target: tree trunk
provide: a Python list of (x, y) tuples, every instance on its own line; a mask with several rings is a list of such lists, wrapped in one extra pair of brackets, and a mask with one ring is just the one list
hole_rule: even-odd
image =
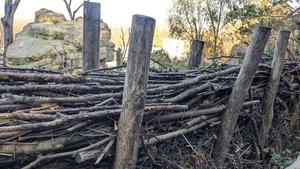
[(114, 165), (114, 169), (131, 169), (136, 168), (136, 164), (140, 139), (140, 128), (143, 116), (146, 96), (149, 66), (150, 62), (150, 55), (152, 49), (155, 25), (155, 20), (149, 17), (140, 15), (134, 15), (131, 28), (132, 28), (130, 36), (130, 43), (128, 57), (128, 61), (126, 73), (123, 97), (122, 111), (120, 117), (118, 125), (119, 128), (118, 133)]
[(217, 59), (217, 45), (218, 35), (215, 35), (214, 38), (214, 43), (213, 50), (213, 54), (214, 62), (216, 57)]
[(13, 28), (14, 14), (21, 0), (15, 0), (13, 4), (12, 0), (5, 0), (5, 4), (4, 11), (5, 9), (5, 14), (3, 18), (1, 18), (2, 26), (3, 24), (4, 36), (4, 46), (3, 61), (3, 65), (6, 66), (6, 61), (7, 49), (9, 45), (13, 43)]
[(226, 109), (223, 116), (222, 122), (221, 129), (218, 134), (217, 140), (213, 154), (213, 158), (216, 164), (217, 168), (222, 168), (224, 164), (226, 155), (228, 151), (228, 147), (232, 136), (234, 131), (235, 125), (239, 116), (239, 113), (242, 107), (244, 101), (253, 79), (265, 46), (269, 37), (272, 28), (267, 27), (257, 26), (253, 35), (249, 46), (247, 50), (245, 58), (242, 66), (236, 81), (232, 92)]
[(192, 43), (192, 45), (190, 49), (188, 64), (187, 69), (199, 68), (198, 67), (200, 66), (202, 57), (202, 53), (204, 48), (204, 43), (203, 41), (195, 40)]
[(290, 31), (286, 31), (282, 30), (279, 33), (275, 49), (275, 52), (273, 58), (269, 79), (264, 96), (262, 100), (262, 113), (265, 113), (261, 116), (263, 117), (261, 122), (258, 127), (259, 133), (259, 143), (262, 149), (264, 147), (265, 143), (268, 138), (269, 133), (273, 118), (274, 110), (273, 111), (274, 102), (276, 95), (283, 66), (283, 62), (284, 60), (290, 34)]

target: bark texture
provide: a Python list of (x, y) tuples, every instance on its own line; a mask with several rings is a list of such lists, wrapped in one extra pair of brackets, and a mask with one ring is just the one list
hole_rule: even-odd
[(236, 81), (228, 103), (228, 105), (224, 113), (221, 128), (218, 134), (218, 138), (215, 146), (215, 150), (213, 154), (213, 158), (216, 163), (218, 169), (223, 167), (230, 142), (232, 137), (237, 120), (242, 107), (243, 102), (245, 99), (253, 79), (265, 46), (268, 40), (271, 31), (270, 27), (257, 26), (256, 27), (249, 46), (242, 66)]
[(126, 73), (122, 106), (122, 110), (119, 121), (119, 127), (117, 140), (115, 160), (114, 165), (114, 169), (127, 169), (136, 168), (136, 164), (140, 139), (140, 128), (143, 116), (146, 97), (147, 89), (149, 66), (150, 60), (150, 56), (152, 48), (155, 25), (155, 20), (150, 17), (139, 15), (134, 15), (132, 23), (131, 30), (128, 61)]

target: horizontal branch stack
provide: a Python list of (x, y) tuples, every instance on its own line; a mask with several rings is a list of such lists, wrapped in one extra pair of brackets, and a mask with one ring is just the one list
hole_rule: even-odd
[[(115, 136), (118, 131), (118, 126), (117, 122), (121, 111), (123, 89), (125, 77), (125, 73), (118, 69), (92, 70), (81, 74), (74, 71), (70, 73), (64, 73), (46, 70), (26, 69), (0, 68), (0, 125), (0, 167), (13, 166), (32, 168), (39, 166), (61, 168), (67, 165), (84, 168), (92, 165), (110, 168), (114, 159)], [(225, 109), (235, 81), (240, 70), (240, 66), (214, 64), (208, 68), (200, 68), (196, 70), (187, 70), (176, 72), (149, 72), (145, 111), (143, 116), (141, 142), (137, 167), (142, 168), (153, 167), (172, 168), (207, 167), (213, 165), (211, 158), (214, 143), (216, 140), (221, 121), (221, 115)], [(257, 125), (261, 120), (261, 101), (270, 72), (270, 59), (262, 58), (247, 96), (246, 100), (243, 104), (241, 116), (238, 120), (231, 143), (227, 159), (231, 159), (225, 164), (230, 168), (240, 166), (256, 167), (263, 164), (257, 161), (249, 162), (255, 155), (262, 152), (258, 145), (258, 134)], [(299, 125), (299, 71), (299, 62), (293, 61), (284, 61), (283, 72), (279, 85), (274, 105), (275, 110), (274, 125), (269, 137), (275, 141), (265, 143), (279, 152), (282, 145), (277, 140), (281, 137), (287, 139), (289, 133), (282, 129)]]

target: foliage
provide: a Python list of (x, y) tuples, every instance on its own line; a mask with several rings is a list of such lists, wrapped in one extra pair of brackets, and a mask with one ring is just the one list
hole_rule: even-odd
[(162, 50), (153, 51), (151, 54), (151, 66), (152, 66), (159, 69), (163, 69), (171, 66), (171, 58), (170, 58), (168, 53), (165, 50), (161, 49)]
[(61, 32), (55, 32), (53, 36), (53, 40), (63, 40), (64, 39), (65, 33)]
[(178, 71), (186, 69), (187, 59), (187, 57), (181, 57), (179, 58), (173, 58), (171, 62), (172, 66), (173, 67), (171, 67), (173, 71)]
[[(172, 58), (170, 58), (168, 53), (165, 50), (161, 49), (162, 50), (155, 51), (151, 54), (151, 58), (152, 62), (151, 61), (151, 66), (153, 66), (159, 69), (166, 69), (171, 68), (172, 71), (177, 71), (186, 69), (187, 59), (186, 57), (176, 58), (178, 57)], [(155, 63), (158, 62), (159, 64)]]
[(269, 40), (269, 45), (267, 51), (271, 55), (274, 49), (272, 48), (275, 44), (278, 31), (284, 29), (291, 30), (291, 37), (289, 43), (289, 51), (293, 52), (292, 55), (299, 56), (300, 39), (299, 28), (300, 23), (299, 6), (299, 1), (285, 0), (235, 0), (231, 1), (227, 0), (173, 0), (173, 5), (169, 11), (168, 21), (170, 29), (170, 35), (175, 38), (183, 39), (190, 44), (192, 39), (197, 39), (205, 41), (204, 56), (206, 58), (223, 55), (228, 55), (232, 46), (235, 44), (240, 44), (249, 43), (251, 36), (256, 25), (263, 25), (272, 27), (273, 31)]
[(169, 11), (168, 18), (168, 22), (170, 30), (170, 35), (173, 37), (178, 38), (182, 38), (186, 40), (192, 41), (193, 40), (202, 40), (204, 31), (204, 3), (200, 0), (172, 0), (172, 7)]
[[(270, 160), (271, 164), (275, 165), (281, 168), (284, 168), (291, 165), (300, 154), (299, 148), (297, 148), (298, 146), (295, 146), (291, 149), (288, 148), (286, 149), (280, 153), (273, 153), (271, 154), (271, 158)], [(297, 145), (300, 143), (300, 131), (298, 131), (298, 136), (294, 137), (296, 142), (294, 143)]]
[(206, 0), (206, 15), (209, 26), (209, 31), (211, 31), (213, 36), (213, 46), (212, 44), (213, 50), (213, 56), (216, 57), (217, 57), (217, 51), (218, 41), (220, 33), (221, 30), (226, 27), (229, 22), (235, 18), (231, 18), (231, 7), (234, 3), (233, 2), (235, 1), (225, 0)]
[(168, 30), (167, 27), (166, 27), (162, 25), (160, 27), (156, 25), (155, 29), (154, 38), (154, 47), (162, 48), (162, 42), (164, 38), (168, 38), (169, 36)]
[(121, 53), (121, 49), (119, 46), (116, 51), (116, 58), (117, 66), (121, 65), (122, 61)]
[(271, 163), (281, 168), (284, 168), (291, 165), (300, 154), (300, 152), (297, 151), (293, 153), (290, 149), (287, 149), (280, 154), (276, 154), (276, 153), (270, 155), (272, 156), (271, 159)]

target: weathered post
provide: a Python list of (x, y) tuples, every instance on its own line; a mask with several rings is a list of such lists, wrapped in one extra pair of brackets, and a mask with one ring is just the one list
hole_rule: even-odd
[(253, 79), (261, 57), (263, 53), (266, 44), (270, 35), (271, 29), (270, 27), (256, 26), (256, 27), (249, 46), (247, 50), (246, 55), (232, 92), (225, 111), (223, 117), (220, 131), (219, 131), (213, 154), (213, 158), (216, 164), (217, 168), (222, 168), (224, 164), (226, 155), (228, 151), (228, 147), (232, 136), (234, 131), (235, 125), (242, 107), (242, 105), (247, 95), (247, 92), (249, 89)]
[(260, 122), (258, 127), (259, 137), (259, 143), (262, 148), (264, 147), (265, 143), (265, 142), (268, 138), (269, 133), (273, 118), (274, 113), (274, 109), (273, 108), (276, 95), (280, 79), (283, 66), (283, 62), (284, 60), (290, 34), (290, 31), (284, 30), (279, 31), (279, 32), (275, 48), (272, 64), (269, 78), (265, 93), (262, 99), (262, 112), (262, 116), (263, 118), (261, 124)]
[(92, 2), (84, 1), (83, 7), (84, 6), (83, 14), (84, 18), (83, 27), (83, 46), (82, 50), (83, 66), (82, 64), (83, 71), (86, 70), (94, 69), (99, 68), (100, 64), (99, 50), (100, 34), (100, 3), (96, 3)]
[(195, 39), (192, 43), (189, 54), (189, 58), (187, 68), (188, 69), (198, 68), (200, 66), (202, 58), (202, 54), (204, 47), (204, 42), (202, 41), (196, 40)]
[(139, 143), (140, 143), (140, 128), (143, 116), (146, 96), (146, 90), (148, 79), (149, 66), (150, 60), (150, 56), (152, 48), (155, 25), (155, 19), (146, 16), (140, 15), (133, 15), (130, 38), (130, 39), (127, 68), (126, 73), (124, 88), (122, 110), (118, 124), (118, 133), (114, 165), (114, 169), (129, 169), (135, 168), (137, 159)]

